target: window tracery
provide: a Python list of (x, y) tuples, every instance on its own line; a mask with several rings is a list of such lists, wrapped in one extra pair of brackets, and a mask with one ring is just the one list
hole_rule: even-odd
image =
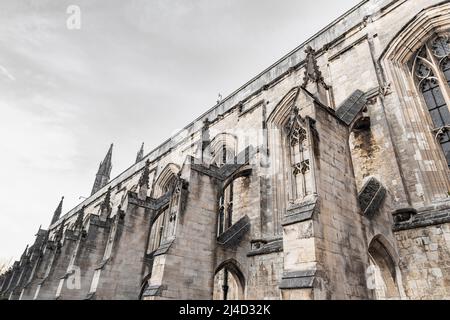
[(449, 109), (450, 103), (450, 34), (443, 34), (437, 36), (426, 42), (413, 58), (411, 69), (418, 89), (422, 95), (433, 123), (433, 131), (437, 140), (441, 145), (449, 166), (450, 166), (450, 113)]
[(288, 199), (292, 202), (303, 198), (311, 193), (311, 188), (308, 182), (311, 170), (310, 165), (310, 160), (309, 149), (307, 146), (307, 122), (300, 116), (298, 107), (293, 107), (287, 123), (285, 127), (288, 147), (289, 145), (288, 151), (291, 171), (289, 175), (292, 181), (290, 184), (292, 189)]

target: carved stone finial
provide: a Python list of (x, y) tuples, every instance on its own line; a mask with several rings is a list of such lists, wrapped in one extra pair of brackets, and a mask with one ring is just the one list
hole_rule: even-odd
[(205, 118), (203, 121), (203, 127), (204, 129), (208, 129), (209, 128), (210, 122), (208, 118)]
[(63, 200), (64, 202), (64, 196), (63, 196), (60, 201), (58, 206), (53, 215), (50, 225), (53, 225), (59, 219), (62, 212)]
[(23, 260), (26, 256), (28, 252), (29, 246), (30, 245), (27, 245), (21, 257), (21, 260)]
[(78, 213), (78, 215), (76, 221), (74, 225), (74, 229), (77, 230), (81, 230), (83, 227), (83, 222), (85, 207), (84, 205)]
[(210, 122), (208, 118), (206, 118), (203, 122), (203, 126), (201, 132), (201, 142), (202, 160), (206, 160), (204, 158), (205, 155), (203, 151), (205, 150), (210, 143), (210, 136), (209, 132)]
[(93, 187), (91, 192), (91, 196), (92, 195), (105, 186), (109, 182), (111, 170), (112, 170), (112, 160), (113, 144), (111, 144), (109, 149), (104, 159), (100, 164)]
[(136, 158), (136, 162), (134, 163), (137, 163), (141, 161), (142, 159), (143, 161), (144, 155), (144, 143), (142, 143), (141, 147), (137, 154)]
[(56, 244), (57, 249), (61, 247), (62, 243), (61, 244), (63, 237), (64, 231), (64, 227), (66, 220), (64, 219), (59, 226), (58, 230), (56, 232), (54, 239), (54, 244)]
[(139, 185), (141, 188), (144, 187), (149, 188), (149, 182), (150, 166), (150, 162), (147, 158), (147, 160), (145, 164), (144, 169), (139, 181)]
[(104, 210), (108, 210), (110, 209), (111, 195), (111, 185), (108, 189), (107, 194), (106, 192), (105, 198), (101, 205), (101, 209)]
[(317, 64), (316, 56), (316, 52), (312, 47), (308, 45), (305, 51), (306, 55), (306, 60), (305, 73), (304, 75), (302, 87), (304, 88), (307, 86), (310, 81), (316, 83), (322, 84), (327, 91), (329, 87), (326, 85), (324, 79), (320, 70)]

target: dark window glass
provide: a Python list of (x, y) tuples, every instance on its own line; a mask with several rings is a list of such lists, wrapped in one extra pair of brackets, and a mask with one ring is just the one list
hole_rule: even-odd
[(450, 84), (450, 59), (445, 59), (442, 65), (442, 70), (448, 83)]
[(447, 164), (448, 162), (450, 165), (450, 142), (445, 142), (447, 143), (441, 143), (445, 156), (447, 160)]
[(440, 107), (441, 106), (445, 105), (445, 101), (440, 89), (438, 86), (435, 86), (433, 89), (433, 95), (435, 99), (436, 105)]
[[(414, 60), (410, 65), (415, 67), (414, 73), (419, 84), (425, 102), (430, 114), (436, 134), (437, 139), (441, 145), (450, 168), (450, 127), (450, 112), (443, 94), (449, 90), (449, 87), (442, 88), (441, 84), (450, 86), (450, 39), (449, 35), (443, 35), (435, 38), (430, 41), (415, 55)], [(437, 69), (442, 71), (435, 74)], [(430, 57), (430, 51), (432, 56)]]
[(448, 131), (446, 134), (445, 132), (442, 136), (441, 134), (440, 140), (439, 140), (441, 144), (443, 144), (449, 142), (450, 142), (450, 134)]
[(445, 104), (439, 108), (441, 116), (443, 120), (444, 124), (450, 124), (450, 112), (446, 105)]
[(433, 109), (437, 106), (436, 105), (435, 101), (433, 97), (432, 91), (428, 90), (429, 91), (423, 91), (423, 95), (427, 106), (429, 110), (432, 109)]
[[(435, 128), (440, 128), (446, 125), (450, 125), (450, 112), (447, 106), (443, 97), (442, 92), (437, 82), (433, 79), (424, 79), (421, 84), (421, 88), (423, 95), (425, 101)], [(450, 167), (450, 132), (445, 132), (440, 138), (440, 142), (447, 160)], [(450, 63), (443, 64), (449, 68), (446, 72), (450, 75)], [(448, 76), (447, 79), (448, 83), (450, 83), (450, 79)]]
[(435, 127), (438, 128), (450, 123), (450, 114), (448, 108), (446, 104), (439, 86), (434, 79), (427, 79), (423, 81), (421, 86), (424, 99), (429, 110)]
[(437, 127), (442, 127), (444, 125), (443, 121), (441, 117), (438, 109), (435, 109), (430, 111), (431, 117), (436, 128)]

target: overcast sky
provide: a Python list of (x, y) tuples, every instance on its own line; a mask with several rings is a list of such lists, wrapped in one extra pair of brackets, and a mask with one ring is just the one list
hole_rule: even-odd
[[(215, 104), (219, 92), (225, 97), (353, 6), (358, 0), (138, 0), (124, 1), (0, 0), (0, 262), (19, 257), (27, 244), (32, 242), (40, 224), (46, 229), (61, 196), (65, 196), (64, 212), (68, 211), (90, 193), (98, 165), (103, 158), (110, 143), (114, 142), (112, 178), (133, 164), (139, 145), (145, 141), (146, 153)], [(81, 10), (81, 30), (69, 30), (66, 25), (68, 5), (78, 5)]]

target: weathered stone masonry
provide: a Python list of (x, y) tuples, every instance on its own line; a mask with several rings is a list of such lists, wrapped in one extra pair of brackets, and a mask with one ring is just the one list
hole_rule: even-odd
[(111, 181), (112, 145), (100, 166), (90, 197), (61, 217), (62, 199), (47, 230), (39, 229), (35, 241), (0, 279), (0, 294), (9, 299), (426, 299), (450, 299), (450, 6), (449, 1), (427, 0), (365, 0), (201, 116), (179, 133), (147, 155), (140, 148), (135, 164)]

